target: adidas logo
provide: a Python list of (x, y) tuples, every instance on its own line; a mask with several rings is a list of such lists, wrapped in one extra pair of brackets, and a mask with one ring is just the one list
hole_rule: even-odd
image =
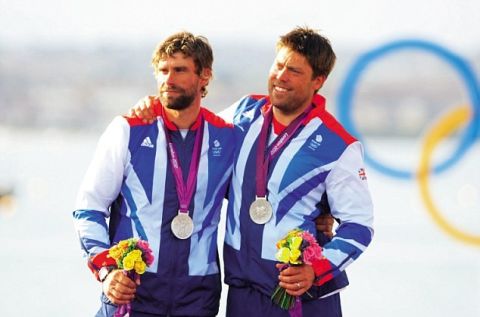
[(152, 142), (151, 141), (150, 137), (147, 136), (143, 141), (142, 140), (141, 146), (150, 148), (154, 148), (154, 146)]

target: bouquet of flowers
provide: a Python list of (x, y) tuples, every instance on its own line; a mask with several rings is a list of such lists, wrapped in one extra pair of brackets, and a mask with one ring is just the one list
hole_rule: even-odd
[[(125, 274), (134, 281), (141, 274), (145, 273), (147, 267), (153, 263), (154, 257), (147, 241), (141, 240), (137, 238), (132, 238), (120, 241), (109, 249), (109, 256), (115, 260), (119, 269), (123, 269)], [(118, 317), (129, 316), (131, 309), (130, 303), (128, 304), (120, 305), (116, 311), (114, 317)]]
[[(313, 259), (320, 259), (322, 256), (322, 249), (317, 242), (314, 236), (309, 232), (296, 228), (288, 233), (284, 238), (277, 242), (276, 246), (278, 250), (275, 258), (286, 265), (282, 269), (292, 266), (306, 264), (311, 266)], [(277, 286), (277, 287), (271, 297), (272, 301), (283, 309), (292, 311), (299, 304), (301, 308), (301, 302), (299, 298), (288, 294), (284, 288)]]

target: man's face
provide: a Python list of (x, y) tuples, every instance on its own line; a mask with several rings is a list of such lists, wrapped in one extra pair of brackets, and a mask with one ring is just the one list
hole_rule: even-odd
[(174, 54), (159, 62), (158, 67), (158, 73), (156, 76), (159, 92), (159, 97), (162, 104), (169, 109), (182, 110), (187, 108), (192, 105), (193, 101), (198, 98), (199, 101), (201, 97), (201, 88), (208, 83), (208, 79), (202, 78), (197, 74), (194, 62), (191, 57), (187, 57), (182, 53), (179, 52)]
[(270, 70), (268, 85), (269, 94), (272, 105), (286, 114), (293, 114), (302, 110), (309, 105), (316, 90), (320, 88), (325, 80), (323, 76), (318, 76), (312, 79), (313, 71), (306, 58), (302, 55), (286, 47), (282, 47), (277, 53), (276, 57)]

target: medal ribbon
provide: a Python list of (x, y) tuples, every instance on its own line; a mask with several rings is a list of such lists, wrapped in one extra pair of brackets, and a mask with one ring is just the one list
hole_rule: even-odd
[(201, 123), (197, 130), (194, 145), (192, 158), (190, 163), (188, 175), (186, 184), (185, 184), (181, 167), (178, 158), (178, 154), (172, 141), (169, 130), (165, 126), (164, 129), (167, 141), (169, 153), (169, 159), (175, 179), (177, 195), (180, 205), (179, 212), (188, 214), (188, 210), (193, 194), (198, 172), (198, 168), (201, 149), (201, 145), (203, 137), (203, 116), (200, 114)]
[[(256, 197), (266, 197), (267, 187), (267, 176), (270, 162), (273, 158), (287, 143), (295, 133), (303, 122), (308, 113), (310, 112), (313, 107), (311, 104), (304, 112), (288, 125), (288, 127), (281, 132), (267, 150), (267, 143), (269, 128), (273, 119), (273, 112), (272, 110), (273, 106), (264, 113), (264, 119), (259, 137), (256, 159)], [(268, 155), (264, 155), (266, 151)]]

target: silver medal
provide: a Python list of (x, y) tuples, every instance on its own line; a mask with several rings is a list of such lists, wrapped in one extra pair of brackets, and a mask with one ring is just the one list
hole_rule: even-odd
[(265, 224), (271, 219), (273, 212), (271, 204), (267, 201), (265, 197), (256, 197), (256, 199), (251, 205), (249, 211), (252, 221), (258, 224)]
[(182, 239), (186, 239), (190, 237), (192, 235), (193, 231), (193, 221), (188, 214), (189, 213), (179, 212), (178, 214), (173, 220), (171, 224), (171, 229), (173, 233), (177, 238)]

